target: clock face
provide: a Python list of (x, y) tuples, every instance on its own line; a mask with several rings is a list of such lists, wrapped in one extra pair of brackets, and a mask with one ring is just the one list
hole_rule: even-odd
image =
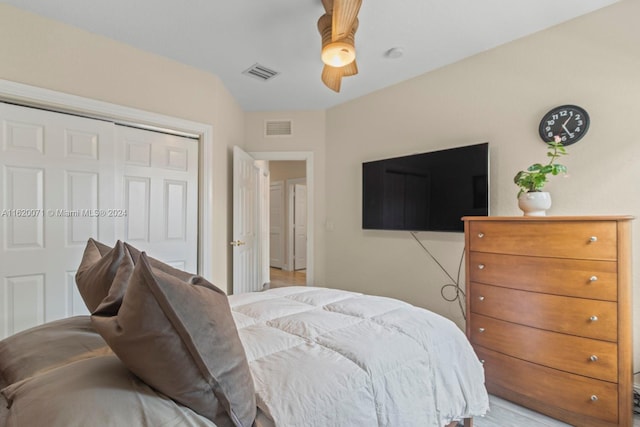
[(573, 105), (564, 105), (552, 109), (543, 117), (540, 123), (539, 130), (540, 137), (546, 142), (553, 142), (556, 135), (560, 137), (564, 146), (570, 145), (580, 140), (586, 133), (589, 127), (589, 117), (587, 113), (583, 108)]

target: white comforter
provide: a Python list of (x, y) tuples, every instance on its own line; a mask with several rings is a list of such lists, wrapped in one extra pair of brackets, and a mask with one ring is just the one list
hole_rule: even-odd
[(278, 427), (371, 427), (378, 426), (401, 427), (440, 427), (463, 417), (483, 415), (489, 409), (483, 369), (466, 338), (454, 323), (438, 315), (397, 300), (323, 288), (287, 287), (260, 292), (230, 296), (231, 306), (254, 378), (260, 413), (259, 421), (268, 418)]

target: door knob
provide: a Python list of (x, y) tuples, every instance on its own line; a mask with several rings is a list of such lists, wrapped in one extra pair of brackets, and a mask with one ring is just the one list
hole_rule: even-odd
[(245, 242), (238, 240), (233, 240), (235, 241), (231, 241), (230, 244), (232, 246), (240, 246), (245, 244)]

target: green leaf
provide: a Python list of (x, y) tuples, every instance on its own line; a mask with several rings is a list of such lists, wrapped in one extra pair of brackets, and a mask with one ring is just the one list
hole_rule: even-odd
[(546, 165), (540, 169), (540, 173), (545, 174), (552, 173), (554, 168), (553, 167), (552, 165)]

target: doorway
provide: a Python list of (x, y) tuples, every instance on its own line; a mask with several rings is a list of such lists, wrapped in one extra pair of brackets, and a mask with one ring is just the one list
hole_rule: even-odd
[[(304, 165), (304, 176), (306, 183), (306, 268), (302, 271), (288, 271), (281, 268), (272, 269), (267, 267), (269, 274), (269, 280), (274, 282), (273, 286), (284, 285), (313, 285), (314, 281), (314, 195), (313, 152), (251, 152), (250, 154), (254, 159), (267, 161), (271, 163), (282, 161), (297, 161), (302, 162), (298, 165)], [(270, 225), (268, 220), (265, 224)]]
[(270, 179), (269, 216), (269, 281), (270, 287), (276, 287), (306, 284), (307, 253), (307, 194), (306, 161), (296, 160), (271, 160), (268, 165)]

